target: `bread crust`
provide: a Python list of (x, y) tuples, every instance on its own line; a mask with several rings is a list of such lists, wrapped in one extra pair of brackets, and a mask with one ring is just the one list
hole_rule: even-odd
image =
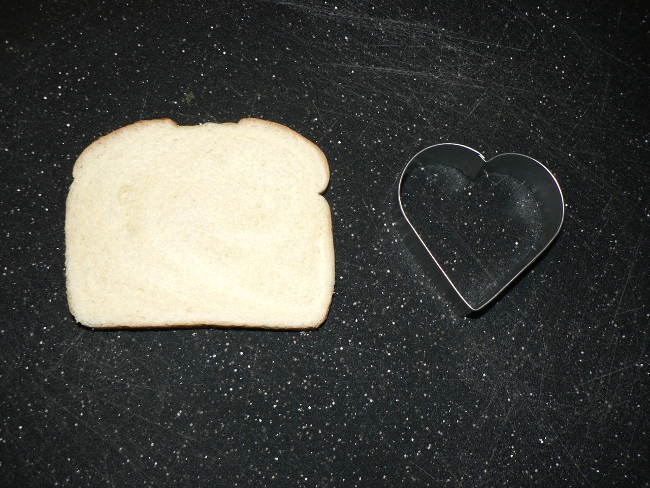
[(73, 165), (73, 176), (80, 170), (88, 156), (94, 152), (97, 148), (111, 143), (113, 139), (133, 130), (161, 124), (162, 123), (171, 125), (176, 127), (180, 127), (175, 121), (169, 118), (160, 118), (156, 119), (152, 119), (137, 121), (122, 127), (114, 130), (109, 133), (99, 137), (83, 150)]
[(325, 192), (329, 183), (330, 170), (328, 161), (326, 156), (319, 146), (318, 146), (313, 142), (294, 130), (286, 126), (279, 123), (262, 119), (249, 117), (247, 118), (240, 119), (238, 123), (252, 123), (264, 125), (290, 133), (293, 137), (297, 137), (312, 147), (317, 151), (325, 173), (328, 177), (326, 182), (322, 189), (319, 190), (320, 195)]
[[(137, 121), (117, 129), (105, 135), (101, 136), (84, 149), (75, 162), (73, 166), (73, 176), (81, 169), (87, 157), (99, 147), (110, 144), (114, 138), (118, 137), (127, 132), (161, 124), (167, 124), (176, 127), (197, 127), (195, 126), (183, 126), (179, 124), (171, 118), (157, 118)], [(321, 194), (325, 192), (329, 183), (330, 170), (328, 161), (326, 156), (319, 146), (296, 131), (280, 123), (252, 117), (248, 117), (240, 119), (237, 123), (265, 125), (274, 129), (285, 131), (295, 138), (299, 138), (302, 142), (306, 143), (317, 151), (324, 172), (327, 176), (326, 182), (318, 192)], [(228, 124), (231, 122), (224, 122)]]

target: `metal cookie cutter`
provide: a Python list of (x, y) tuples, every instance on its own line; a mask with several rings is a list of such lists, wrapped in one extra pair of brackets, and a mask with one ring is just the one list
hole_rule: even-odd
[[(460, 308), (466, 316), (483, 310), (490, 304), (511, 284), (528, 269), (551, 244), (558, 235), (564, 220), (564, 198), (557, 180), (543, 164), (529, 156), (513, 153), (504, 153), (487, 160), (481, 153), (464, 145), (449, 143), (444, 143), (428, 147), (415, 154), (404, 168), (400, 176), (397, 194), (401, 214), (406, 224), (405, 242), (426, 272), (430, 269), (436, 271), (432, 275)], [(523, 265), (509, 270), (503, 279), (498, 280), (495, 293), (486, 299), (472, 299), (454, 283), (409, 217), (403, 203), (403, 184), (406, 177), (410, 175), (417, 169), (441, 165), (456, 169), (463, 173), (469, 180), (473, 180), (484, 170), (509, 176), (523, 183), (539, 203), (539, 214), (542, 222), (538, 241), (539, 245), (534, 246), (534, 256)]]

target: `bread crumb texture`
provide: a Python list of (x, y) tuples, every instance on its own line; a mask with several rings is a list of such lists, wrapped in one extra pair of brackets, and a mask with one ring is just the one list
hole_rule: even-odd
[(117, 130), (93, 142), (76, 160), (66, 206), (66, 269), (68, 302), (72, 313), (79, 322), (90, 327), (237, 326), (272, 328), (315, 328), (325, 320), (334, 288), (334, 251), (330, 208), (321, 194), (327, 186), (330, 172), (325, 156), (317, 146), (285, 126), (257, 119), (244, 119), (237, 123), (208, 123), (196, 126), (179, 126), (170, 119), (141, 121)]

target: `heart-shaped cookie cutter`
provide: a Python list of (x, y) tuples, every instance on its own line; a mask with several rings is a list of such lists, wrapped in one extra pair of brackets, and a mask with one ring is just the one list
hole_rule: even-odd
[[(488, 160), (479, 152), (464, 145), (452, 143), (443, 143), (427, 147), (414, 155), (404, 168), (399, 179), (397, 194), (401, 215), (407, 224), (405, 241), (426, 272), (432, 268), (439, 272), (432, 274), (442, 286), (467, 315), (482, 311), (498, 297), (544, 253), (559, 234), (564, 218), (564, 198), (560, 187), (556, 179), (546, 166), (531, 157), (515, 153), (506, 153), (495, 156)], [(526, 185), (539, 202), (542, 225), (539, 241), (544, 244), (537, 246), (533, 257), (522, 266), (514, 270), (498, 283), (497, 290), (491, 297), (473, 304), (452, 280), (409, 218), (403, 204), (402, 196), (403, 182), (416, 168), (444, 165), (459, 170), (470, 180), (474, 180), (482, 171), (489, 167), (491, 171), (512, 177)]]

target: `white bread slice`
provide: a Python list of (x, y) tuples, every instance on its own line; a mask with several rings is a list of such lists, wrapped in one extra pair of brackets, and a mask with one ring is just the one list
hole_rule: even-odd
[(80, 323), (92, 327), (160, 327), (213, 325), (292, 329), (315, 328), (325, 320), (331, 301), (334, 283), (334, 254), (331, 215), (327, 201), (321, 195), (329, 182), (329, 169), (326, 158), (318, 147), (286, 126), (257, 119), (244, 119), (236, 123), (208, 123), (196, 126), (179, 126), (169, 118), (136, 122), (98, 139), (86, 148), (75, 163), (66, 209), (66, 268), (68, 301), (71, 312)]

